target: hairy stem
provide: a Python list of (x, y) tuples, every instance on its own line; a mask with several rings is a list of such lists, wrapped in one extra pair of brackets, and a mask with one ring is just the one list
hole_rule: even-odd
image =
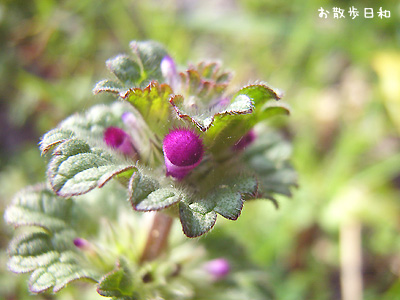
[(156, 212), (153, 219), (153, 223), (151, 228), (149, 232), (148, 238), (143, 252), (140, 261), (141, 263), (153, 260), (159, 256), (163, 251), (167, 245), (168, 238), (173, 220), (173, 218), (167, 215), (162, 213)]

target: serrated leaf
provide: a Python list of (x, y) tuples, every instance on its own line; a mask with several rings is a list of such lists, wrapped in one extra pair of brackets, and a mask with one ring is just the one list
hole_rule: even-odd
[(108, 127), (113, 126), (123, 128), (124, 126), (121, 118), (124, 112), (130, 111), (130, 106), (125, 103), (119, 102), (115, 102), (110, 105), (96, 105), (92, 107), (84, 113), (76, 114), (73, 115), (64, 120), (59, 126), (62, 130), (69, 130), (73, 132), (75, 137), (83, 139), (89, 143), (96, 144), (103, 139), (104, 132)]
[[(7, 222), (15, 226), (28, 226), (32, 228), (29, 231), (21, 233), (11, 241), (8, 251), (9, 255), (8, 268), (15, 273), (21, 273), (32, 272), (29, 282), (30, 290), (35, 293), (39, 293), (51, 288), (53, 292), (56, 292), (72, 281), (84, 278), (95, 281), (98, 276), (97, 273), (84, 266), (80, 257), (75, 248), (73, 241), (77, 234), (69, 225), (66, 221), (70, 216), (73, 209), (72, 200), (67, 200), (58, 198), (48, 190), (42, 186), (38, 187), (27, 189), (19, 193), (5, 212), (5, 217)], [(25, 215), (20, 215), (22, 209)], [(38, 229), (39, 226), (46, 231)]]
[(134, 208), (151, 193), (158, 189), (160, 185), (155, 179), (149, 176), (143, 174), (137, 170), (132, 176), (129, 185), (130, 200)]
[(106, 61), (106, 65), (111, 72), (119, 79), (123, 87), (133, 87), (136, 83), (141, 81), (142, 75), (141, 68), (138, 63), (134, 61), (126, 55), (118, 55), (115, 57), (111, 58)]
[(123, 98), (138, 110), (150, 129), (162, 139), (167, 132), (168, 132), (169, 126), (167, 126), (169, 122), (171, 107), (168, 101), (172, 92), (170, 85), (163, 84), (153, 81), (145, 89), (135, 88), (130, 90)]
[(239, 90), (236, 94), (237, 96), (241, 95), (245, 95), (249, 97), (253, 101), (255, 108), (255, 117), (257, 123), (265, 119), (275, 115), (288, 115), (290, 112), (288, 105), (279, 101), (281, 97), (278, 93), (271, 88), (263, 84), (255, 84), (246, 86)]
[(135, 56), (134, 58), (137, 63), (141, 66), (142, 78), (150, 80), (161, 80), (162, 76), (160, 65), (163, 58), (168, 55), (168, 54), (164, 47), (159, 43), (152, 41), (132, 41), (130, 44), (130, 48)]
[(85, 141), (77, 139), (71, 139), (63, 143), (56, 148), (54, 152), (53, 157), (49, 164), (48, 174), (49, 182), (56, 193), (61, 196), (65, 197), (84, 194), (96, 187), (100, 187), (113, 177), (124, 172), (134, 169), (135, 167), (129, 164), (121, 165), (116, 163), (111, 155), (103, 149), (97, 148), (91, 148)]
[(222, 112), (218, 113), (218, 115), (231, 114), (235, 115), (236, 114), (248, 114), (253, 112), (254, 106), (251, 99), (248, 96), (240, 94), (233, 98), (231, 102), (226, 109), (225, 108)]
[(242, 175), (227, 179), (215, 189), (207, 196), (207, 200), (215, 203), (214, 211), (218, 213), (224, 217), (231, 220), (236, 220), (240, 216), (243, 205), (245, 199), (245, 195), (255, 195), (257, 190), (258, 186), (257, 182), (255, 178), (251, 176), (246, 176)]
[(203, 78), (209, 79), (217, 83), (228, 83), (230, 80), (232, 76), (232, 72), (221, 71), (221, 64), (218, 62), (201, 62), (197, 65), (196, 69)]
[(11, 205), (5, 212), (4, 218), (7, 223), (16, 227), (23, 226), (38, 226), (50, 231), (57, 231), (65, 227), (70, 216), (69, 214), (72, 205), (72, 201), (68, 199), (61, 201), (54, 201), (54, 194), (50, 191), (36, 187), (18, 193), (14, 198)]
[(120, 260), (117, 265), (115, 269), (111, 272), (105, 275), (99, 282), (97, 287), (97, 291), (101, 296), (108, 297), (114, 297), (128, 299), (135, 299), (134, 294), (133, 278), (127, 266), (126, 261)]
[[(205, 142), (208, 146), (210, 151), (216, 155), (223, 152), (224, 149), (231, 147), (256, 124), (270, 117), (281, 114), (289, 114), (289, 110), (286, 104), (277, 101), (281, 98), (278, 93), (265, 85), (262, 84), (258, 85), (249, 85), (239, 90), (233, 97), (233, 102), (229, 105), (234, 105), (241, 104), (243, 112), (237, 115), (233, 112), (236, 110), (232, 110), (232, 113), (218, 114), (214, 117), (213, 125), (209, 129), (205, 138)], [(246, 105), (250, 108), (250, 104), (246, 100), (251, 102), (251, 109), (249, 109), (247, 114), (245, 109)], [(226, 117), (227, 114), (231, 114), (233, 116)], [(223, 143), (219, 141), (226, 141)]]
[(64, 141), (70, 139), (74, 137), (74, 132), (68, 129), (58, 128), (57, 128), (50, 131), (43, 136), (39, 144), (39, 147), (42, 155), (44, 155), (45, 154), (55, 146)]
[(98, 105), (94, 106), (86, 112), (81, 114), (75, 114), (69, 117), (65, 120), (56, 128), (50, 131), (43, 136), (40, 143), (40, 148), (42, 155), (45, 154), (56, 146), (65, 141), (74, 138), (80, 138), (84, 139), (89, 143), (98, 144), (98, 141), (103, 139), (104, 132), (109, 126), (124, 127), (123, 123), (121, 119), (122, 114), (130, 110), (130, 106), (124, 103), (118, 102), (108, 105)]
[[(203, 76), (202, 71), (195, 68), (190, 68), (184, 72), (179, 73), (181, 85), (180, 91), (184, 97), (190, 99), (195, 98), (196, 102), (194, 106), (202, 111), (212, 106), (212, 103), (219, 100), (223, 94), (228, 86), (229, 76), (226, 77), (227, 81), (221, 82), (217, 81), (219, 80), (218, 76), (211, 75), (211, 77)], [(191, 102), (186, 108), (190, 108)]]
[(127, 89), (123, 87), (123, 85), (118, 82), (111, 80), (106, 79), (98, 82), (93, 89), (93, 93), (96, 94), (100, 93), (101, 92), (108, 92), (116, 94), (120, 94), (120, 93), (124, 94), (127, 90)]
[(92, 93), (108, 92), (117, 94), (121, 97), (125, 97), (129, 90), (136, 87), (142, 87), (148, 85), (148, 83), (155, 80), (161, 82), (162, 76), (160, 65), (163, 58), (168, 55), (164, 47), (159, 43), (151, 41), (144, 41), (140, 42), (134, 41), (130, 43), (130, 47), (133, 53), (132, 57), (122, 54), (107, 60), (106, 64), (109, 70), (117, 77), (118, 81), (108, 80), (103, 80), (97, 83)]
[[(252, 102), (250, 98), (244, 95), (240, 95), (232, 99), (228, 106), (222, 110), (216, 106), (212, 108), (204, 110), (199, 110), (196, 108), (193, 109), (185, 107), (184, 100), (183, 96), (175, 95), (170, 100), (170, 102), (174, 108), (179, 118), (183, 118), (190, 121), (198, 127), (198, 129), (204, 132), (210, 130), (206, 136), (208, 140), (212, 139), (215, 134), (211, 131), (215, 128), (215, 121), (224, 118), (224, 121), (230, 121), (231, 117), (225, 119), (224, 117), (230, 115), (234, 115), (234, 116), (246, 114), (251, 114), (253, 110)], [(227, 126), (225, 125), (222, 127), (223, 122), (220, 121), (221, 125), (217, 127), (222, 129)]]
[(282, 194), (287, 196), (291, 196), (291, 188), (297, 184), (297, 175), (293, 168), (289, 163), (291, 151), (290, 143), (286, 142), (277, 134), (267, 130), (263, 130), (253, 145), (251, 145), (245, 150), (243, 158), (249, 169), (254, 172), (257, 177), (259, 185), (259, 197), (261, 197), (274, 200), (274, 194)]
[(58, 262), (51, 264), (44, 268), (40, 268), (34, 271), (31, 276), (29, 282), (29, 286), (31, 291), (35, 293), (43, 292), (51, 287), (53, 287), (52, 291), (55, 293), (62, 289), (69, 283), (76, 280), (82, 279), (86, 279), (96, 281), (93, 277), (93, 274), (83, 269), (76, 263), (65, 263)]
[(202, 213), (196, 208), (194, 209), (184, 202), (179, 202), (179, 211), (180, 219), (182, 226), (185, 235), (192, 238), (200, 236), (204, 234), (210, 230), (215, 224), (217, 216), (217, 214), (213, 211)]
[(231, 220), (236, 220), (240, 215), (243, 205), (244, 201), (240, 193), (232, 190), (230, 187), (225, 186), (219, 188), (216, 192), (210, 195), (210, 200), (214, 201), (216, 204), (214, 211), (220, 214), (224, 217)]
[[(236, 220), (240, 215), (245, 200), (248, 195), (252, 197), (256, 195), (258, 186), (257, 181), (253, 176), (243, 175), (238, 175), (218, 181), (217, 186), (198, 198), (194, 195), (186, 194), (181, 195), (182, 200), (179, 204), (180, 220), (185, 234), (189, 237), (197, 237), (209, 231), (214, 226), (217, 215), (217, 213), (226, 218), (232, 220)], [(209, 179), (215, 182), (215, 179), (212, 174)]]
[(297, 177), (296, 173), (289, 164), (286, 164), (280, 168), (275, 169), (274, 171), (269, 174), (266, 174), (260, 178), (260, 185), (261, 185), (264, 197), (269, 197), (269, 195), (278, 194), (282, 194), (290, 197), (292, 194), (290, 190), (291, 187), (296, 185)]
[(33, 232), (32, 233), (19, 236), (11, 241), (9, 248), (9, 254), (10, 258), (8, 262), (8, 268), (15, 273), (25, 273), (34, 271), (36, 268), (47, 265), (59, 258), (60, 254), (56, 251), (49, 250), (54, 247), (51, 244), (51, 239), (47, 232)]
[(266, 101), (271, 100), (278, 100), (281, 98), (279, 94), (271, 88), (263, 84), (254, 84), (243, 87), (235, 94), (238, 95), (246, 95), (252, 99), (254, 101), (255, 105), (264, 104)]
[(164, 209), (174, 204), (175, 204), (181, 200), (181, 197), (175, 188), (162, 188), (156, 190), (152, 192), (144, 199), (135, 205), (133, 209), (140, 211), (151, 211)]
[(253, 195), (257, 194), (256, 193), (258, 188), (258, 184), (256, 179), (252, 176), (247, 176), (241, 175), (243, 176), (239, 176), (229, 179), (228, 183), (231, 188), (236, 191), (242, 194)]

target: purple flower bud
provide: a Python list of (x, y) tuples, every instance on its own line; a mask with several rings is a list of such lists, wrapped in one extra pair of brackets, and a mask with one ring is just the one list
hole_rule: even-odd
[(226, 259), (222, 258), (218, 258), (208, 262), (204, 265), (204, 269), (216, 280), (219, 280), (225, 277), (229, 274), (231, 267), (230, 269), (230, 264)]
[(175, 63), (173, 59), (169, 56), (167, 55), (162, 59), (160, 67), (163, 76), (166, 80), (166, 81), (173, 89), (177, 88), (177, 86), (179, 79)]
[(169, 175), (180, 180), (184, 178), (192, 169), (199, 165), (202, 159), (204, 150), (203, 149), (203, 144), (201, 139), (193, 130), (181, 128), (173, 130), (167, 135), (165, 137), (163, 141), (163, 148), (166, 168), (167, 170), (167, 176)]
[(136, 152), (131, 142), (131, 139), (129, 135), (123, 130), (117, 127), (109, 127), (105, 130), (104, 134), (103, 139), (106, 144), (110, 147), (114, 148), (123, 154), (128, 156), (132, 156), (136, 154)]
[(239, 151), (243, 150), (248, 146), (256, 139), (256, 135), (254, 131), (255, 130), (250, 130), (248, 133), (243, 136), (234, 144), (233, 149), (237, 151)]
[(74, 245), (78, 248), (82, 250), (86, 250), (90, 249), (90, 243), (86, 240), (82, 238), (75, 238), (73, 241)]
[(210, 108), (215, 110), (218, 111), (222, 110), (227, 108), (231, 100), (230, 98), (225, 97), (223, 98), (218, 98), (212, 101), (210, 105)]

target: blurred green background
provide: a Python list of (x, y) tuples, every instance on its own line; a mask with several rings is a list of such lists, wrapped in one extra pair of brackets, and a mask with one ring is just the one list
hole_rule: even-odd
[[(107, 58), (123, 52), (129, 52), (128, 45), (131, 40), (156, 40), (164, 44), (179, 64), (198, 61), (204, 58), (220, 59), (228, 69), (235, 70), (234, 82), (239, 86), (259, 80), (267, 82), (285, 92), (284, 100), (292, 107), (292, 116), (271, 122), (293, 143), (293, 162), (299, 174), (299, 188), (293, 191), (293, 199), (280, 199), (281, 208), (277, 210), (268, 202), (256, 201), (247, 204), (241, 217), (235, 222), (220, 220), (212, 232), (200, 240), (223, 256), (226, 248), (220, 241), (233, 237), (251, 261), (267, 272), (268, 291), (276, 299), (361, 299), (361, 292), (364, 299), (400, 299), (400, 56), (400, 2), (393, 0), (368, 1), (320, 0), (301, 1), (243, 0), (194, 1), (188, 0), (123, 0), (119, 1), (93, 0), (1, 0), (0, 6), (0, 209), (2, 214), (14, 193), (25, 186), (45, 179), (45, 162), (36, 147), (40, 137), (70, 114), (84, 110), (94, 104), (113, 100), (106, 96), (92, 96), (91, 90), (97, 81), (108, 76), (104, 63)], [(24, 277), (6, 272), (6, 248), (12, 232), (1, 222), (0, 231), (0, 299), (34, 299), (27, 291)], [(345, 19), (333, 19), (333, 6), (345, 9)], [(347, 12), (352, 5), (360, 11), (360, 17), (351, 20)], [(378, 18), (379, 7), (391, 12), (391, 18)], [(374, 8), (374, 18), (366, 19), (363, 15), (364, 8)], [(331, 12), (327, 20), (317, 17), (321, 7)], [(53, 299), (41, 295), (40, 299)]]

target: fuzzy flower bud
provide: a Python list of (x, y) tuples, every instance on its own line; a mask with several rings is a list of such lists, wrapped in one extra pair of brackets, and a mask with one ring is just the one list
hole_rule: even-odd
[(173, 130), (167, 135), (165, 137), (163, 141), (163, 149), (167, 174), (180, 180), (184, 178), (192, 169), (199, 165), (202, 159), (204, 150), (201, 138), (192, 130), (182, 128)]
[(249, 132), (242, 137), (234, 144), (233, 148), (234, 150), (239, 151), (243, 150), (248, 146), (256, 139), (256, 135), (254, 131), (255, 130), (250, 130)]
[(229, 274), (231, 267), (230, 269), (230, 264), (226, 259), (222, 258), (218, 258), (208, 262), (204, 265), (204, 269), (212, 276), (214, 280), (219, 280), (225, 277)]
[(163, 77), (165, 78), (167, 83), (174, 89), (176, 89), (179, 81), (179, 79), (175, 63), (173, 59), (169, 56), (167, 55), (162, 59), (161, 64), (160, 66)]
[(132, 156), (136, 154), (136, 152), (131, 142), (131, 139), (129, 135), (123, 130), (117, 127), (108, 127), (105, 131), (103, 137), (103, 139), (107, 146), (108, 146), (117, 150), (123, 154), (127, 156)]
[(73, 241), (74, 245), (78, 248), (82, 250), (86, 250), (90, 248), (90, 243), (86, 240), (82, 238), (75, 238)]

